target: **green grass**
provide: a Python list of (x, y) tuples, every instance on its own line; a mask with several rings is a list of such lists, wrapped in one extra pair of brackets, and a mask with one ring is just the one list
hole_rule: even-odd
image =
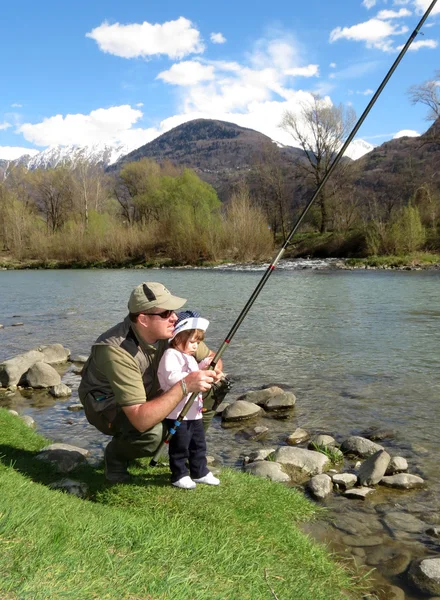
[(229, 469), (222, 470), (220, 487), (199, 486), (193, 491), (182, 491), (169, 485), (167, 468), (150, 468), (140, 462), (134, 467), (134, 484), (112, 486), (106, 485), (101, 468), (85, 466), (66, 476), (88, 483), (91, 496), (86, 501), (50, 488), (46, 484), (62, 477), (33, 457), (48, 441), (27, 428), (19, 419), (0, 408), (0, 598), (19, 600), (98, 599), (137, 600), (255, 600), (276, 598), (280, 600), (330, 600), (354, 596), (355, 581), (331, 555), (300, 532), (297, 523), (314, 517), (319, 509), (296, 490)]

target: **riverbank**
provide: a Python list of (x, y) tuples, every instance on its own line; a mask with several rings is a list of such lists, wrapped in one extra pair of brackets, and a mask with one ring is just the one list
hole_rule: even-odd
[(220, 487), (200, 486), (191, 492), (174, 489), (169, 485), (167, 468), (148, 468), (145, 461), (139, 461), (134, 471), (134, 484), (110, 486), (105, 482), (102, 465), (85, 464), (68, 474), (70, 479), (80, 478), (87, 486), (86, 500), (51, 489), (50, 485), (61, 477), (52, 466), (34, 457), (50, 441), (31, 430), (18, 418), (0, 408), (0, 470), (2, 529), (2, 557), (0, 588), (3, 598), (29, 596), (36, 600), (50, 597), (55, 600), (68, 594), (79, 600), (95, 597), (120, 600), (137, 598), (195, 600), (294, 598), (306, 600), (360, 599), (366, 582), (352, 576), (322, 548), (300, 532), (299, 524), (314, 518), (321, 511), (296, 490), (228, 469), (222, 469)]
[[(152, 260), (130, 260), (114, 262), (110, 260), (88, 261), (78, 261), (74, 260), (64, 261), (49, 259), (33, 259), (19, 260), (7, 254), (0, 254), (0, 270), (26, 270), (87, 269), (150, 269), (173, 268), (220, 268), (224, 266), (242, 265), (244, 263), (234, 263), (223, 261), (202, 261), (192, 264), (182, 264), (170, 258), (162, 257)], [(298, 262), (298, 268), (316, 268), (316, 262), (320, 262), (320, 268), (345, 269), (353, 270), (362, 269), (409, 270), (440, 270), (440, 254), (432, 253), (417, 253), (401, 256), (384, 255), (359, 258), (318, 258), (310, 256), (304, 257), (289, 256), (287, 252), (283, 259), (289, 259), (291, 263)], [(245, 263), (251, 267), (261, 263), (262, 261)]]

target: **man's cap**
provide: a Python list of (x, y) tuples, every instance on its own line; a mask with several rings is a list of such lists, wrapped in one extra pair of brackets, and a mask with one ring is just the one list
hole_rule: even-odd
[(176, 323), (172, 338), (173, 340), (175, 336), (183, 331), (188, 330), (198, 329), (204, 331), (206, 331), (209, 325), (209, 321), (207, 319), (200, 317), (199, 313), (192, 311), (183, 311), (177, 314), (178, 319)]
[(134, 288), (129, 298), (128, 307), (130, 313), (137, 314), (148, 311), (153, 308), (162, 308), (165, 310), (176, 310), (180, 308), (186, 303), (186, 299), (175, 296), (173, 296), (163, 284), (155, 282), (144, 282)]

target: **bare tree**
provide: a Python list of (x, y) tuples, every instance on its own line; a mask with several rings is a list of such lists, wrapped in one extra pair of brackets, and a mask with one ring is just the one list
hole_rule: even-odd
[(71, 172), (65, 167), (58, 167), (54, 169), (35, 171), (32, 174), (32, 182), (38, 206), (43, 213), (47, 224), (47, 228), (52, 232), (59, 230), (65, 221), (72, 205), (72, 192), (73, 186)]
[[(426, 120), (436, 122), (440, 117), (440, 70), (437, 70), (433, 79), (425, 82), (419, 85), (415, 85), (410, 88), (409, 93), (412, 104), (423, 104), (428, 108), (428, 112), (426, 116)], [(437, 142), (440, 141), (440, 123), (438, 123), (431, 131), (433, 137), (431, 141)]]
[[(356, 119), (354, 108), (341, 105), (337, 106), (332, 105), (317, 94), (313, 94), (310, 102), (303, 102), (300, 106), (298, 112), (286, 111), (281, 124), (282, 128), (292, 135), (296, 143), (300, 145), (305, 154), (304, 160), (299, 162), (298, 166), (317, 187), (320, 183), (330, 168), (332, 161), (350, 132)], [(322, 234), (327, 231), (329, 222), (328, 205), (326, 190), (322, 190), (319, 199), (321, 218), (320, 230)], [(338, 170), (344, 169), (344, 163), (339, 163)]]
[(75, 183), (75, 199), (76, 208), (80, 213), (86, 229), (88, 228), (89, 216), (89, 209), (98, 212), (109, 195), (107, 183), (103, 168), (84, 159), (79, 161), (75, 164), (75, 168), (72, 173)]

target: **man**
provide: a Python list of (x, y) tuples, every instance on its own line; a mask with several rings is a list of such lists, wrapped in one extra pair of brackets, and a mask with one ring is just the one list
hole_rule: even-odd
[[(215, 371), (200, 370), (189, 374), (165, 393), (161, 392), (157, 378), (157, 370), (160, 359), (168, 346), (168, 340), (172, 337), (177, 317), (174, 311), (186, 304), (186, 299), (174, 296), (160, 283), (144, 282), (136, 287), (131, 293), (128, 304), (129, 314), (124, 320), (101, 335), (92, 346), (90, 357), (84, 367), (78, 393), (88, 421), (103, 432), (113, 436), (104, 453), (106, 478), (113, 483), (129, 481), (130, 477), (127, 469), (129, 460), (154, 454), (162, 441), (165, 433), (162, 422), (188, 392), (207, 392), (213, 383), (222, 377), (220, 360)], [(213, 354), (202, 342), (195, 357), (199, 361)]]

